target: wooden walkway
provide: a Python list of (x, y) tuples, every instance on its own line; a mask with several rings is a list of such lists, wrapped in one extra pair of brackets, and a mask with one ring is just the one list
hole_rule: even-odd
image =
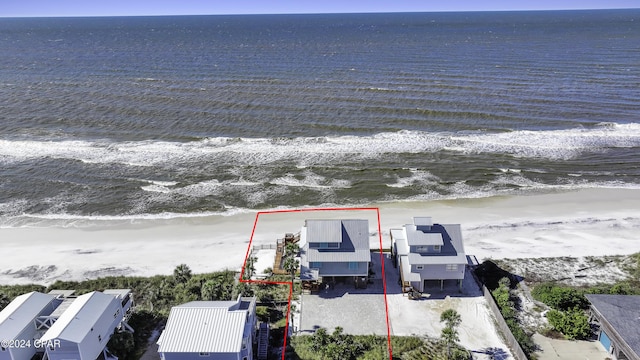
[(286, 247), (287, 243), (298, 243), (300, 240), (300, 234), (286, 233), (284, 239), (278, 239), (277, 242), (276, 252), (273, 269), (273, 274), (278, 275), (288, 275), (289, 273), (284, 268), (284, 259)]

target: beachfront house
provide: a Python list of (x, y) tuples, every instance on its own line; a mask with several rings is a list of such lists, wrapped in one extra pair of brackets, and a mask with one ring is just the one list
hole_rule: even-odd
[(34, 341), (39, 338), (36, 319), (50, 315), (62, 302), (54, 296), (37, 292), (31, 292), (17, 297), (0, 312), (0, 340), (4, 340), (0, 346), (0, 360), (29, 360), (35, 355), (37, 348)]
[(457, 281), (459, 287), (462, 287), (467, 262), (462, 239), (461, 228), (459, 224), (433, 224), (431, 217), (413, 217), (413, 224), (407, 224), (399, 229), (391, 229), (392, 253), (394, 265), (399, 267), (400, 277), (404, 293), (413, 289), (423, 293), (429, 286), (438, 285), (441, 291), (444, 287), (445, 281)]
[(159, 346), (158, 351), (162, 360), (202, 360), (206, 359), (227, 360), (253, 360), (253, 346), (256, 339), (257, 320), (256, 313), (256, 297), (244, 298), (239, 296), (236, 301), (195, 301), (172, 307), (166, 326), (157, 342)]
[(369, 235), (368, 220), (357, 219), (349, 220), (306, 220), (300, 234), (300, 246), (301, 280), (306, 281), (339, 281), (343, 280), (354, 281), (356, 287), (366, 287), (371, 259), (369, 243)]
[(614, 360), (640, 360), (640, 296), (636, 295), (617, 295), (595, 294), (587, 294), (586, 297), (590, 304), (590, 321), (598, 326), (598, 340)]
[[(41, 342), (45, 345), (45, 354), (48, 359), (53, 360), (73, 359), (80, 360), (94, 360), (98, 358), (107, 358), (106, 345), (116, 329), (126, 329), (131, 330), (125, 322), (132, 304), (132, 297), (129, 289), (115, 289), (102, 292), (95, 291), (76, 297), (67, 296), (65, 300), (53, 314), (54, 322), (41, 338)], [(56, 313), (60, 313), (58, 318)]]

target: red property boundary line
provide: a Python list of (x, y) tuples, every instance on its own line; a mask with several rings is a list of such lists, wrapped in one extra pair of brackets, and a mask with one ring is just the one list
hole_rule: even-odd
[[(245, 256), (240, 276), (240, 282), (247, 283), (263, 284), (282, 285), (289, 285), (289, 294), (286, 318), (290, 319), (291, 304), (293, 289), (293, 282), (281, 282), (257, 280), (244, 280), (244, 273), (247, 261), (251, 250), (252, 244), (259, 218), (262, 215), (274, 214), (312, 212), (329, 211), (375, 211), (377, 218), (377, 228), (379, 240), (381, 267), (382, 265), (382, 274), (385, 309), (385, 316), (387, 332), (387, 346), (390, 360), (392, 360), (392, 352), (387, 295), (386, 278), (384, 266), (384, 257), (383, 250), (379, 208), (371, 207), (373, 208), (319, 208), (297, 209), (262, 211), (257, 212), (253, 226), (250, 239)], [(282, 353), (282, 360), (285, 360), (285, 352), (287, 344), (287, 335), (289, 332), (289, 320), (286, 321)]]

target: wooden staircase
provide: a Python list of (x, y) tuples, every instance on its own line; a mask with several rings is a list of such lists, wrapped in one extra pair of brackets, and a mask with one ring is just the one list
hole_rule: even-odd
[(269, 327), (268, 323), (261, 322), (260, 325), (258, 339), (257, 360), (267, 360), (268, 355), (269, 341)]

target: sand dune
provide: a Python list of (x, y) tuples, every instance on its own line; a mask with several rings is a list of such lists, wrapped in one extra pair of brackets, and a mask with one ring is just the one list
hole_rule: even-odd
[[(256, 216), (254, 212), (228, 216), (211, 216), (150, 220), (98, 220), (80, 224), (62, 220), (47, 223), (46, 227), (1, 228), (0, 233), (3, 255), (0, 265), (0, 284), (33, 283), (48, 284), (58, 279), (77, 280), (108, 275), (142, 275), (169, 274), (179, 263), (187, 263), (196, 273), (227, 269), (241, 269)], [(640, 251), (640, 239), (636, 236), (640, 225), (640, 190), (612, 189), (587, 189), (578, 191), (548, 194), (439, 201), (390, 202), (370, 205), (379, 208), (384, 248), (389, 246), (389, 229), (411, 221), (413, 215), (432, 216), (437, 223), (461, 223), (467, 252), (481, 260), (488, 258), (558, 257), (565, 256), (591, 256), (628, 254)], [(260, 216), (254, 239), (255, 244), (270, 243), (283, 236), (285, 232), (298, 232), (306, 218), (366, 218), (370, 220), (371, 243), (373, 247), (379, 247), (376, 211), (321, 211), (269, 214)]]

